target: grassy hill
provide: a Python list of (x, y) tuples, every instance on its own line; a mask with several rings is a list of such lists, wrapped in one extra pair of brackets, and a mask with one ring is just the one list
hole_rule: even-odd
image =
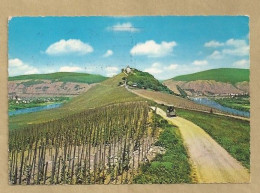
[(213, 69), (195, 73), (191, 74), (183, 75), (172, 78), (172, 80), (179, 81), (186, 81), (205, 80), (214, 80), (218, 82), (223, 82), (228, 83), (235, 84), (238, 82), (249, 81), (249, 69), (245, 69), (229, 68), (221, 68), (217, 69)]
[(142, 101), (146, 100), (128, 91), (123, 87), (117, 86), (118, 82), (122, 79), (123, 73), (106, 80), (100, 84), (92, 87), (86, 92), (74, 98), (67, 103), (65, 103), (62, 107), (54, 109), (38, 112), (18, 115), (9, 117), (9, 129), (18, 129), (30, 124), (35, 124), (57, 119), (86, 110), (87, 109), (118, 103), (136, 101)]
[(37, 74), (25, 75), (10, 77), (8, 79), (9, 81), (20, 80), (46, 80), (66, 82), (73, 82), (84, 83), (88, 83), (88, 84), (101, 82), (109, 78), (100, 75), (83, 73), (67, 72), (55, 72), (57, 73), (43, 74)]
[(167, 92), (165, 93), (173, 94), (173, 90), (172, 92), (168, 87), (164, 85), (159, 81), (152, 75), (146, 72), (143, 72), (136, 69), (133, 69), (133, 72), (127, 76), (127, 84), (131, 86), (134, 85), (136, 85), (137, 88), (141, 88), (148, 89), (156, 91)]
[(123, 73), (121, 73), (117, 74), (117, 75), (110, 78), (109, 78), (103, 82), (101, 83), (104, 85), (111, 86), (115, 86), (117, 87), (119, 83), (120, 82), (122, 81), (124, 77), (125, 77), (127, 76)]

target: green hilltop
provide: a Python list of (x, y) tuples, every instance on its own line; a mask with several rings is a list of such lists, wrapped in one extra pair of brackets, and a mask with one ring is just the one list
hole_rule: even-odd
[(163, 92), (170, 94), (174, 94), (168, 87), (164, 85), (152, 75), (147, 72), (143, 72), (136, 69), (132, 69), (132, 72), (126, 77), (128, 86), (132, 86), (134, 85), (138, 88), (150, 89), (151, 90)]
[(228, 68), (220, 68), (218, 69), (213, 69), (199, 72), (191, 74), (183, 75), (172, 78), (172, 80), (179, 81), (186, 81), (205, 80), (214, 80), (218, 82), (222, 82), (235, 84), (239, 82), (248, 81), (249, 83), (249, 69)]
[(11, 77), (8, 78), (9, 81), (20, 80), (49, 80), (57, 82), (57, 81), (66, 82), (89, 83), (88, 84), (101, 82), (107, 79), (109, 79), (108, 78), (101, 75), (91, 74), (84, 73), (68, 72), (58, 72), (54, 73), (44, 74), (39, 74), (23, 75)]

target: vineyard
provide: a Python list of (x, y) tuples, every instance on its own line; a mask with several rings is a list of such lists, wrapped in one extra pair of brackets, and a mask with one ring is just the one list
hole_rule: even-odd
[[(139, 97), (132, 93), (128, 92), (125, 88), (116, 86), (112, 86), (109, 84), (113, 84), (109, 78), (106, 82), (107, 85), (104, 83), (92, 87), (86, 92), (78, 96), (73, 98), (69, 102), (65, 103), (59, 108), (53, 109), (46, 111), (35, 112), (31, 114), (22, 114), (15, 116), (9, 117), (9, 129), (11, 130), (16, 129), (20, 129), (26, 127), (30, 124), (38, 124), (44, 122), (63, 118), (76, 113), (79, 113), (87, 109), (100, 107), (118, 103), (130, 102), (141, 101), (145, 101), (145, 99)], [(117, 78), (116, 76), (112, 78)]]
[(138, 173), (138, 169), (141, 164), (147, 161), (147, 156), (152, 145), (155, 141), (159, 133), (159, 129), (150, 120), (149, 105), (145, 102), (128, 102), (89, 110), (56, 120), (29, 126), (25, 128), (17, 130), (11, 130), (9, 134), (9, 178), (10, 184), (110, 184), (117, 184), (132, 183), (135, 175)]

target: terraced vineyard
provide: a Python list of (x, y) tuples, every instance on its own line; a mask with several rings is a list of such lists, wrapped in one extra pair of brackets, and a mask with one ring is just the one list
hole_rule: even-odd
[(111, 105), (86, 111), (57, 120), (35, 125), (22, 129), (10, 131), (9, 152), (9, 180), (11, 184), (89, 184), (110, 183), (114, 184), (131, 183), (137, 171), (139, 166), (144, 160), (153, 142), (158, 131), (157, 127), (149, 127), (148, 122), (149, 109), (146, 102), (133, 102)]

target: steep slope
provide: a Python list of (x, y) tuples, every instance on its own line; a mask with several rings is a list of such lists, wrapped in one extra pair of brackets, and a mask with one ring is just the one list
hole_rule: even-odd
[(87, 91), (94, 83), (98, 83), (103, 81), (108, 78), (100, 75), (80, 73), (64, 72), (57, 72), (59, 73), (43, 74), (39, 74), (25, 75), (13, 77), (9, 77), (8, 85), (8, 89), (9, 97), (12, 97), (16, 95), (20, 97), (36, 97), (41, 96), (39, 97), (50, 96), (69, 96), (78, 95), (82, 93)]
[(219, 95), (238, 94), (242, 95), (243, 94), (249, 93), (249, 69), (238, 69), (222, 68), (220, 69), (214, 69), (186, 75), (180, 76), (164, 81), (164, 84), (172, 90), (174, 91), (178, 90), (177, 87), (179, 87), (185, 91), (189, 96), (204, 95)]
[(112, 77), (108, 79), (101, 83), (104, 85), (113, 86), (118, 86), (119, 82), (120, 82), (122, 81), (125, 76), (126, 78), (126, 74), (122, 73), (121, 73), (117, 74), (118, 75)]
[(81, 83), (69, 82), (53, 82), (50, 80), (20, 80), (16, 81), (9, 81), (8, 84), (8, 91), (9, 97), (11, 97), (18, 96), (23, 98), (23, 97), (27, 98), (28, 97), (45, 97), (64, 96), (71, 96), (78, 95), (82, 93), (87, 91), (90, 87), (94, 85), (94, 84)]
[(126, 90), (126, 88), (117, 86), (119, 80), (122, 78), (123, 74), (121, 72), (120, 74), (109, 79), (99, 84), (92, 87), (86, 92), (74, 98), (67, 103), (62, 106), (62, 107), (45, 111), (38, 112), (27, 114), (23, 114), (9, 117), (9, 129), (17, 129), (27, 126), (25, 125), (40, 123), (45, 122), (67, 116), (88, 109), (107, 105), (124, 102), (137, 101), (143, 101), (146, 100)]

